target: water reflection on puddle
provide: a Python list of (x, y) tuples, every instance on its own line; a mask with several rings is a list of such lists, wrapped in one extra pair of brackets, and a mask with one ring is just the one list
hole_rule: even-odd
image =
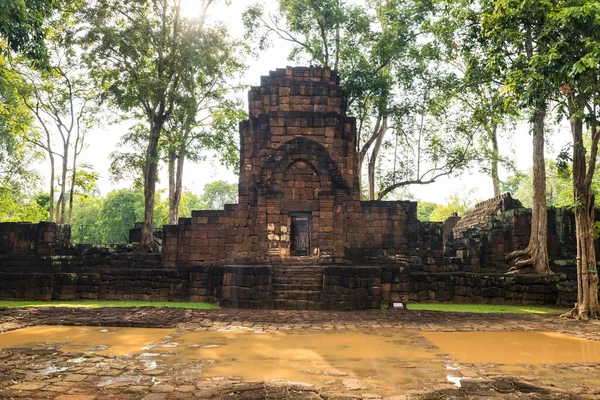
[(0, 348), (31, 347), (43, 349), (60, 349), (65, 352), (88, 352), (118, 356), (139, 353), (144, 345), (161, 340), (175, 330), (171, 329), (143, 328), (122, 328), (55, 326), (37, 326), (4, 333), (0, 333)]
[(581, 339), (558, 333), (548, 332), (422, 332), (424, 336), (444, 352), (449, 354), (459, 362), (468, 363), (526, 364), (548, 364), (600, 362), (600, 342)]
[(206, 377), (231, 376), (240, 376), (248, 380), (260, 380), (283, 379), (323, 384), (333, 378), (358, 378), (363, 380), (366, 385), (399, 384), (406, 384), (418, 379), (438, 379), (444, 376), (443, 365), (435, 362), (439, 355), (437, 350), (415, 345), (412, 340), (417, 337), (406, 334), (383, 335), (359, 333), (328, 333), (272, 332), (258, 335), (248, 331), (212, 332), (194, 332), (183, 335), (177, 339), (187, 349), (172, 357), (171, 362), (183, 363), (199, 359), (217, 360), (215, 364), (206, 369)]

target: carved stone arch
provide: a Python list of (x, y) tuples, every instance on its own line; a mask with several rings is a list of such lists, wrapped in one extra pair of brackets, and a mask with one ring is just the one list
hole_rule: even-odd
[(317, 199), (321, 191), (331, 191), (331, 182), (327, 175), (322, 176), (314, 165), (309, 161), (304, 158), (298, 158), (291, 161), (282, 175), (281, 179), (273, 188), (282, 192), (284, 200), (307, 200), (311, 201)]
[(307, 159), (302, 157), (292, 159), (285, 169), (285, 171), (289, 171), (294, 165), (294, 164), (301, 163), (305, 163), (309, 169), (311, 169), (316, 175), (320, 176), (319, 172), (317, 169), (310, 160)]
[(272, 152), (262, 168), (260, 179), (257, 186), (264, 189), (269, 190), (277, 181), (283, 177), (290, 166), (299, 161), (305, 162), (311, 166), (316, 172), (321, 180), (326, 177), (330, 184), (330, 191), (341, 190), (349, 194), (350, 189), (343, 178), (337, 165), (333, 160), (324, 146), (312, 140), (302, 137), (297, 137), (283, 144)]

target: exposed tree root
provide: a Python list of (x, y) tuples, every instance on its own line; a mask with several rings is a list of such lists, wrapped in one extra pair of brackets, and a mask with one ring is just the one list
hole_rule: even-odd
[(577, 303), (575, 303), (573, 309), (565, 313), (560, 315), (560, 318), (566, 318), (583, 321), (586, 321), (590, 319), (599, 319), (598, 310), (589, 310), (587, 307), (583, 306), (580, 307)]
[(513, 266), (509, 268), (509, 270), (504, 274), (531, 274), (535, 273), (534, 269), (531, 266), (527, 267), (523, 266), (521, 267)]
[(565, 313), (560, 315), (560, 318), (579, 319), (578, 317), (579, 315), (579, 310), (578, 305), (579, 304), (575, 303), (573, 309)]
[(529, 246), (523, 250), (517, 250), (512, 252), (505, 256), (505, 260), (508, 262), (521, 257), (525, 255), (530, 255), (531, 251), (531, 246)]
[(145, 246), (140, 242), (134, 242), (133, 245), (133, 253), (140, 254), (144, 254), (159, 253), (160, 251), (159, 244), (155, 242), (154, 241), (150, 247), (146, 246)]
[(514, 265), (509, 268), (506, 274), (523, 274), (527, 273), (552, 275), (554, 274), (547, 265), (541, 271), (535, 270), (538, 263), (538, 255), (536, 250), (531, 248), (531, 244), (528, 247), (523, 250), (514, 251), (508, 254), (505, 258), (507, 262), (514, 262)]

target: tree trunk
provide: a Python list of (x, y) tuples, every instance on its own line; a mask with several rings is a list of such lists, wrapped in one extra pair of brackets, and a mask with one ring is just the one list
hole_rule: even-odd
[(175, 212), (175, 216), (178, 217), (181, 198), (183, 186), (183, 170), (185, 158), (184, 154), (180, 154), (177, 158), (177, 176), (175, 190), (175, 201), (174, 206)]
[(573, 316), (578, 319), (598, 318), (600, 311), (598, 300), (598, 277), (594, 244), (594, 206), (595, 200), (591, 188), (591, 180), (586, 179), (587, 175), (586, 160), (586, 150), (583, 144), (583, 122), (579, 119), (571, 120), (571, 128), (573, 139), (573, 187), (575, 210), (577, 253), (578, 301)]
[(491, 134), (492, 148), (491, 173), (493, 182), (494, 196), (495, 198), (501, 195), (500, 183), (499, 176), (498, 168), (499, 160), (499, 152), (497, 136), (497, 132), (498, 124), (494, 122)]
[(380, 150), (384, 136), (384, 134), (387, 129), (387, 117), (384, 117), (376, 140), (374, 146), (369, 162), (368, 169), (369, 196), (369, 200), (375, 200), (375, 171), (378, 154)]
[(69, 196), (69, 203), (68, 220), (68, 224), (72, 226), (73, 201), (74, 203), (74, 191), (76, 179), (77, 167), (77, 148), (79, 139), (77, 139), (75, 143), (75, 148), (72, 165), (71, 181), (70, 185)]
[(177, 214), (174, 209), (175, 195), (175, 173), (176, 155), (174, 151), (169, 151), (168, 158), (168, 180), (169, 194), (169, 206), (168, 225), (175, 225), (177, 222)]
[(362, 198), (362, 167), (366, 156), (369, 149), (375, 140), (377, 139), (378, 135), (381, 131), (380, 129), (382, 120), (382, 116), (378, 115), (375, 126), (371, 135), (365, 144), (363, 145), (358, 153), (358, 161), (357, 159), (358, 167), (358, 174), (359, 186), (361, 193), (361, 200)]
[(158, 158), (158, 144), (162, 127), (165, 121), (153, 119), (150, 132), (150, 138), (148, 146), (146, 150), (144, 170), (144, 199), (145, 203), (144, 214), (144, 221), (141, 238), (140, 249), (143, 251), (151, 252), (155, 250), (154, 239), (154, 226), (153, 222), (154, 212), (154, 198), (157, 178)]
[(183, 169), (185, 158), (183, 154), (177, 155), (174, 153), (169, 153), (169, 216), (168, 222), (171, 226), (177, 224), (183, 184), (182, 180), (183, 178)]
[[(515, 273), (520, 272), (522, 268), (528, 267), (538, 274), (553, 274), (549, 266), (547, 243), (547, 220), (546, 197), (546, 178), (544, 148), (544, 127), (545, 111), (537, 109), (534, 113), (533, 140), (533, 183), (534, 195), (532, 212), (530, 241), (526, 249), (515, 251), (506, 256), (507, 260), (516, 259), (515, 265), (509, 269), (508, 273)], [(519, 259), (524, 256), (529, 256), (524, 259)]]
[(59, 208), (60, 214), (57, 213), (57, 223), (61, 224), (61, 225), (65, 223), (66, 196), (67, 175), (68, 167), (68, 158), (69, 154), (68, 143), (63, 146), (61, 181), (61, 188), (59, 198)]
[(53, 153), (49, 150), (50, 168), (50, 173), (49, 208), (49, 221), (52, 222), (54, 221), (54, 198), (55, 194), (54, 190), (55, 170), (55, 162)]
[[(339, 66), (340, 46), (340, 30), (339, 23), (338, 21), (338, 26), (336, 27), (335, 40), (335, 54), (334, 71), (339, 72), (338, 68)], [(337, 2), (337, 6), (339, 9), (340, 5), (340, 0), (338, 0)]]

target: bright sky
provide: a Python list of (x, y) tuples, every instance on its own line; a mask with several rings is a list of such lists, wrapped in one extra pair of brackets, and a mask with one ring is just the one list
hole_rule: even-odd
[[(110, 182), (108, 170), (110, 162), (109, 154), (115, 150), (120, 137), (126, 132), (127, 124), (103, 126), (93, 130), (87, 135), (88, 145), (82, 154), (80, 160), (90, 163), (100, 175), (99, 188), (103, 195), (116, 188), (130, 187), (132, 182)], [(465, 194), (473, 190), (472, 198), (480, 200), (493, 197), (493, 190), (490, 178), (479, 173), (475, 170), (462, 173), (461, 177), (441, 179), (437, 182), (429, 185), (410, 187), (410, 191), (417, 199), (439, 203), (443, 203), (448, 196), (455, 194)], [(234, 172), (221, 166), (218, 160), (213, 159), (197, 164), (187, 163), (184, 172), (184, 187), (200, 195), (204, 185), (215, 180), (224, 180), (237, 183), (237, 177)], [(274, 46), (257, 58), (248, 60), (249, 67), (243, 78), (243, 82), (250, 85), (259, 85), (261, 75), (267, 75), (269, 71), (291, 65), (287, 58), (291, 48), (287, 43), (274, 40)], [(500, 150), (503, 155), (514, 151), (517, 168), (523, 170), (530, 168), (532, 147), (527, 125), (522, 123), (514, 132), (512, 142), (502, 139), (500, 143)], [(245, 8), (255, 2), (255, 0), (232, 0), (232, 4), (227, 6), (221, 2), (211, 8), (210, 20), (221, 20), (228, 26), (232, 35), (238, 37), (243, 36), (243, 26), (241, 16)], [(549, 156), (559, 151), (568, 137), (568, 133), (563, 129), (560, 134), (549, 135)], [(196, 15), (199, 0), (182, 0), (186, 15)], [(162, 168), (159, 188), (165, 188), (167, 183), (166, 168)], [(263, 2), (265, 8), (276, 7), (277, 1), (267, 0)], [(239, 93), (240, 98), (247, 101), (247, 93)], [(506, 171), (501, 171), (501, 179), (506, 177)]]

